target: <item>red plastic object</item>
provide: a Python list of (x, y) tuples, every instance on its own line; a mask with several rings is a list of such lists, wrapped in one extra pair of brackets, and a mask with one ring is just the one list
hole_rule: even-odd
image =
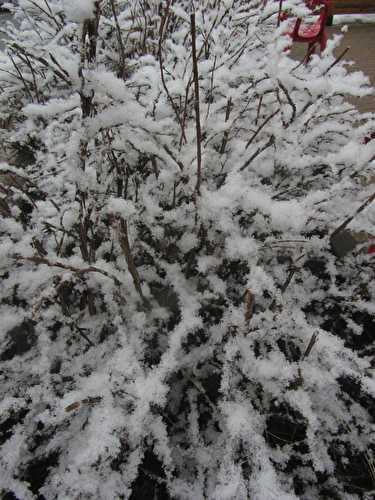
[[(331, 0), (305, 0), (306, 5), (314, 12), (316, 12), (318, 16), (316, 21), (311, 24), (302, 23), (302, 19), (297, 18), (292, 29), (287, 33), (291, 38), (293, 42), (308, 43), (308, 49), (306, 59), (307, 62), (314, 52), (316, 46), (318, 43), (322, 52), (326, 47), (327, 40), (326, 25), (328, 18), (331, 12)], [(285, 14), (281, 13), (281, 9), (280, 7), (279, 20), (285, 20)]]
[(367, 251), (367, 254), (375, 254), (375, 244), (371, 244), (373, 245), (370, 245)]

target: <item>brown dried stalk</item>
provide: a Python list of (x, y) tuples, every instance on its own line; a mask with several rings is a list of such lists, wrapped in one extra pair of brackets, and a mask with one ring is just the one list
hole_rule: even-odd
[(102, 400), (102, 397), (98, 396), (96, 397), (90, 397), (73, 403), (64, 408), (66, 412), (69, 412), (79, 409), (81, 406), (86, 405), (92, 406), (98, 403)]
[(121, 286), (121, 282), (113, 275), (104, 270), (100, 269), (95, 266), (91, 266), (83, 268), (79, 268), (60, 262), (54, 262), (42, 257), (38, 256), (26, 257), (21, 256), (17, 256), (14, 258), (18, 261), (25, 261), (33, 263), (38, 265), (41, 264), (47, 265), (49, 267), (57, 267), (66, 270), (70, 271), (79, 275), (87, 274), (92, 272), (101, 274), (113, 280), (117, 286)]
[(332, 233), (331, 238), (336, 234), (340, 232), (346, 228), (352, 220), (368, 206), (375, 200), (375, 191), (373, 194), (369, 196), (365, 202), (357, 209), (353, 215), (348, 218)]
[(14, 48), (12, 49), (15, 53), (28, 67), (30, 71), (32, 76), (34, 89), (36, 94), (37, 101), (38, 103), (42, 102), (38, 89), (35, 72), (33, 67), (27, 54), (22, 55), (18, 53)]
[(260, 113), (261, 108), (263, 100), (263, 96), (264, 95), (260, 96), (257, 110), (257, 115), (255, 121), (255, 125), (257, 125), (259, 119)]
[(35, 209), (37, 207), (35, 202), (30, 194), (29, 195), (28, 188), (32, 187), (36, 188), (36, 185), (32, 183), (29, 179), (13, 172), (7, 170), (0, 172), (0, 191), (7, 195), (11, 192), (10, 188), (15, 188), (19, 190), (27, 197)]
[(116, 11), (115, 1), (114, 0), (110, 0), (111, 7), (115, 22), (118, 43), (120, 55), (120, 70), (118, 76), (123, 79), (125, 78), (126, 66), (126, 62), (125, 49), (122, 37), (121, 30), (118, 19)]
[(304, 353), (301, 358), (301, 360), (302, 360), (306, 359), (309, 355), (312, 349), (316, 342), (318, 337), (318, 333), (316, 331), (312, 336), (306, 349)]
[[(69, 78), (70, 76), (68, 72), (63, 68), (57, 60), (52, 53), (49, 53), (51, 60), (61, 71), (65, 76)], [(70, 85), (71, 85), (71, 82), (70, 81), (66, 82)], [(61, 78), (63, 76), (60, 76), (60, 73), (57, 73)], [(53, 67), (53, 71), (54, 71), (57, 72), (56, 71)]]
[(67, 85), (71, 86), (72, 84), (69, 79), (69, 75), (66, 70), (62, 68), (62, 67), (57, 61), (50, 53), (51, 60), (58, 66), (59, 70), (51, 66), (48, 61), (44, 58), (39, 56), (35, 56), (16, 43), (14, 41), (11, 45), (12, 49), (17, 49), (17, 54), (20, 58), (21, 53), (29, 58), (39, 62), (46, 68), (51, 69), (57, 77), (61, 78)]
[(346, 54), (350, 49), (350, 46), (349, 46), (344, 49), (344, 50), (335, 60), (328, 68), (324, 71), (323, 76), (327, 74), (332, 68), (340, 62), (340, 61)]
[(148, 305), (148, 301), (144, 296), (142, 290), (140, 277), (138, 271), (131, 253), (130, 245), (128, 235), (128, 230), (127, 223), (122, 217), (119, 221), (119, 225), (118, 234), (120, 245), (124, 255), (127, 263), (128, 269), (133, 279), (134, 284), (137, 291), (144, 305)]
[(259, 133), (267, 124), (270, 120), (280, 112), (280, 107), (279, 109), (268, 117), (258, 128), (254, 133), (247, 143), (245, 147), (245, 150), (249, 149), (248, 148)]
[(206, 115), (206, 121), (208, 118), (209, 114), (211, 105), (213, 98), (214, 78), (215, 70), (216, 68), (217, 56), (215, 55), (213, 66), (211, 73), (210, 84), (209, 97)]
[[(192, 79), (190, 78), (186, 86), (185, 90), (184, 107), (183, 109), (181, 122), (182, 124), (182, 131), (184, 131), (186, 126), (186, 123), (188, 115), (189, 96), (190, 88), (192, 83)], [(179, 148), (180, 152), (183, 144), (184, 137), (182, 133), (181, 134), (179, 144)]]
[(200, 194), (200, 190), (202, 175), (202, 152), (201, 143), (202, 139), (200, 117), (200, 110), (199, 87), (199, 78), (198, 65), (196, 45), (196, 30), (195, 13), (192, 13), (190, 17), (191, 25), (192, 53), (193, 67), (194, 89), (194, 96), (196, 124), (197, 157), (197, 181), (196, 185), (195, 192), (198, 196)]
[(59, 31), (61, 30), (63, 26), (59, 23), (53, 14), (48, 4), (45, 2), (47, 6), (48, 10), (48, 11), (42, 8), (40, 4), (38, 4), (32, 0), (28, 0), (34, 7), (38, 9), (43, 13), (52, 21), (56, 24), (57, 30)]
[(265, 145), (257, 149), (251, 157), (241, 166), (239, 170), (242, 171), (246, 169), (253, 161), (256, 157), (260, 155), (261, 153), (274, 144), (275, 140), (273, 135), (271, 135), (269, 139)]
[(164, 72), (162, 52), (162, 47), (164, 38), (164, 34), (166, 31), (166, 27), (168, 24), (170, 15), (169, 11), (171, 3), (171, 0), (168, 0), (166, 6), (165, 10), (165, 14), (161, 18), (159, 33), (158, 56), (160, 71), (162, 85), (171, 104), (177, 120), (180, 126), (183, 139), (186, 143), (187, 141), (183, 124), (180, 116), (179, 111), (170, 93), (165, 81)]
[[(310, 339), (309, 343), (304, 353), (301, 357), (300, 361), (302, 361), (308, 357), (313, 347), (316, 343), (317, 342), (318, 334), (319, 333), (315, 332)], [(295, 382), (295, 388), (300, 387), (303, 383), (304, 379), (303, 378), (301, 367), (299, 365), (298, 370), (298, 376)]]
[(21, 80), (24, 86), (26, 92), (29, 96), (32, 102), (34, 102), (34, 100), (28, 85), (29, 82), (26, 83), (25, 78), (24, 78), (22, 73), (17, 65), (14, 60), (12, 56), (9, 53), (9, 56), (16, 71), (20, 80)]
[(182, 172), (184, 170), (184, 166), (182, 162), (176, 158), (174, 154), (172, 152), (168, 147), (167, 145), (163, 145), (163, 148), (165, 151), (179, 167)]
[[(229, 134), (228, 130), (227, 129), (224, 133), (220, 150), (220, 154), (224, 154), (228, 140)], [(230, 97), (227, 102), (226, 112), (225, 119), (225, 123), (227, 123), (229, 119), (231, 110), (232, 108), (232, 100)]]
[(285, 281), (281, 287), (281, 293), (284, 293), (290, 284), (294, 276), (294, 275), (298, 269), (298, 267), (294, 266), (294, 265), (290, 267), (288, 275)]
[(86, 329), (81, 328), (77, 325), (75, 324), (73, 325), (79, 334), (80, 335), (82, 336), (90, 346), (94, 346), (95, 344), (91, 341), (87, 335), (86, 336), (85, 330), (88, 330)]
[(283, 91), (287, 99), (289, 105), (291, 106), (292, 110), (292, 115), (290, 119), (288, 124), (285, 125), (285, 129), (286, 128), (295, 120), (296, 114), (296, 106), (291, 97), (288, 91), (284, 85), (279, 81), (278, 82), (279, 86)]
[(248, 325), (253, 315), (255, 302), (255, 297), (251, 290), (250, 289), (246, 289), (244, 296), (245, 308), (245, 320)]
[[(284, 294), (287, 289), (292, 281), (293, 278), (295, 274), (299, 269), (300, 268), (296, 265), (305, 255), (303, 252), (291, 265), (289, 268), (287, 277), (282, 285), (281, 284), (280, 290), (281, 294)], [(276, 297), (272, 302), (269, 309), (273, 310), (276, 306), (277, 302)]]

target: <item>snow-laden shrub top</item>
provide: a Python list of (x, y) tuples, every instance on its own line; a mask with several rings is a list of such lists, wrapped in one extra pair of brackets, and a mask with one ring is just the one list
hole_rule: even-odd
[[(322, 57), (314, 55), (307, 66), (288, 56), (287, 20), (276, 27), (278, 2), (203, 0), (192, 7), (190, 1), (96, 1), (20, 0), (14, 8), (14, 24), (7, 23), (7, 54), (0, 54), (0, 135), (6, 160), (0, 164), (0, 358), (2, 364), (0, 418), (0, 486), (6, 498), (31, 499), (255, 499), (371, 498), (375, 387), (373, 379), (374, 263), (360, 246), (339, 261), (330, 250), (330, 235), (371, 196), (370, 178), (374, 169), (375, 141), (362, 142), (374, 128), (374, 115), (360, 115), (346, 97), (370, 94), (367, 78), (357, 72), (347, 73), (344, 62), (333, 55), (342, 37), (332, 36)], [(362, 234), (373, 233), (375, 213), (370, 203), (349, 226)], [(290, 0), (284, 6), (301, 15), (308, 13), (302, 1)]]

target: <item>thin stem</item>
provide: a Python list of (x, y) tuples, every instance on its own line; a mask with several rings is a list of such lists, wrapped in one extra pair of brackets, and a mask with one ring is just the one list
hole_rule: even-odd
[(259, 133), (267, 124), (270, 120), (280, 112), (280, 107), (278, 110), (271, 115), (262, 123), (249, 140), (246, 145), (245, 150), (249, 149), (248, 148)]
[(345, 229), (354, 218), (360, 213), (375, 200), (375, 192), (369, 197), (368, 197), (366, 201), (355, 211), (353, 215), (348, 218), (332, 233), (331, 237)]
[(196, 194), (200, 194), (201, 181), (202, 177), (202, 155), (201, 142), (202, 138), (201, 134), (200, 111), (199, 88), (199, 77), (197, 56), (196, 43), (196, 27), (195, 12), (190, 15), (191, 25), (192, 53), (193, 65), (194, 89), (195, 99), (194, 101), (195, 105), (196, 129), (197, 153), (197, 180), (195, 190)]
[(242, 171), (246, 169), (254, 160), (259, 155), (268, 148), (273, 145), (275, 141), (273, 135), (271, 135), (271, 136), (265, 145), (257, 149), (251, 157), (241, 166), (239, 170)]

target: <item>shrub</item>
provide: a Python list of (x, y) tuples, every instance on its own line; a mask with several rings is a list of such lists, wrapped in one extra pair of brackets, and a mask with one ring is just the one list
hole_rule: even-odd
[[(257, 1), (200, 1), (193, 12), (189, 1), (95, 1), (19, 0), (8, 28), (7, 56), (1, 55), (0, 113), (12, 116), (13, 126), (0, 131), (9, 150), (28, 152), (1, 164), (1, 342), (2, 378), (0, 478), (5, 498), (195, 499), (366, 498), (374, 486), (372, 459), (374, 388), (371, 370), (374, 286), (372, 257), (356, 250), (340, 261), (330, 251), (330, 234), (372, 194), (361, 182), (372, 174), (375, 143), (361, 141), (374, 127), (373, 116), (359, 114), (345, 98), (371, 92), (362, 74), (348, 71), (334, 53), (341, 36), (332, 37), (323, 56), (313, 56), (308, 66), (299, 64), (286, 53), (285, 21), (276, 28), (277, 3)], [(369, 206), (351, 223), (356, 229), (371, 232), (375, 212)], [(299, 1), (289, 1), (289, 9), (304, 16), (306, 10)]]

